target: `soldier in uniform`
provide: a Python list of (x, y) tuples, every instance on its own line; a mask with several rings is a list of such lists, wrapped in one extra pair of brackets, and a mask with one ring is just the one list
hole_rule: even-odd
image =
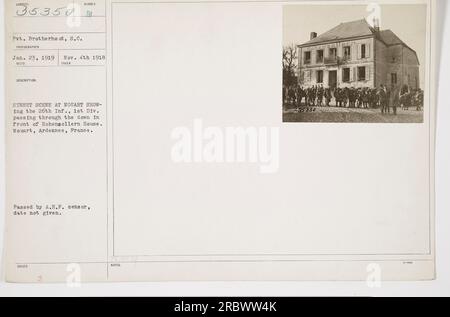
[(349, 93), (350, 91), (348, 87), (345, 87), (343, 91), (342, 97), (343, 105), (344, 108), (347, 107), (347, 103), (349, 100)]
[(343, 88), (342, 88), (338, 88), (338, 93), (336, 98), (338, 98), (339, 103), (339, 107), (343, 107), (344, 90)]
[(366, 87), (362, 89), (361, 93), (361, 97), (362, 107), (365, 108), (369, 108), (369, 95), (368, 88)]
[(372, 88), (370, 91), (369, 98), (369, 107), (374, 108), (378, 107), (378, 96), (376, 88)]
[(305, 94), (306, 94), (305, 98), (306, 106), (309, 107), (311, 103), (311, 89), (309, 86), (307, 89), (306, 87)]
[(407, 84), (403, 85), (400, 91), (400, 103), (403, 109), (404, 108), (405, 110), (409, 110), (409, 108), (411, 104), (411, 95), (409, 87)]
[(331, 92), (331, 88), (326, 88), (325, 91), (325, 98), (326, 106), (329, 107), (330, 105), (331, 100), (332, 96)]
[(323, 99), (324, 93), (323, 88), (324, 87), (320, 86), (317, 89), (317, 102), (318, 106), (322, 107), (321, 106), (323, 105)]
[(358, 102), (361, 107), (362, 108), (366, 108), (365, 98), (366, 94), (366, 88), (360, 88), (359, 91)]
[(340, 88), (336, 88), (334, 91), (334, 96), (336, 107), (340, 107), (339, 100), (340, 102), (340, 98), (339, 96), (340, 92)]
[(355, 107), (356, 93), (355, 89), (356, 88), (352, 87), (348, 90), (349, 107), (349, 108), (353, 108)]
[(361, 96), (361, 92), (360, 88), (355, 88), (357, 89), (354, 89), (355, 108), (357, 108), (361, 106), (360, 98)]
[(381, 112), (382, 114), (387, 113), (388, 109), (387, 102), (387, 93), (386, 89), (383, 84), (381, 84), (378, 93), (378, 97), (380, 104)]
[(385, 87), (386, 91), (386, 100), (385, 105), (386, 109), (385, 112), (390, 113), (390, 100), (393, 87), (392, 85), (391, 88), (389, 88)]
[(315, 91), (315, 86), (313, 86), (312, 88), (311, 86), (310, 95), (310, 104), (313, 106), (315, 106), (315, 98), (316, 100)]
[(360, 88), (353, 88), (353, 92), (354, 96), (353, 95), (354, 101), (354, 107), (357, 108), (361, 106), (360, 101), (360, 95), (361, 91)]
[(371, 88), (367, 88), (366, 94), (367, 104), (367, 108), (371, 108), (372, 106), (372, 90)]
[(416, 110), (418, 111), (422, 109), (423, 109), (423, 105), (424, 97), (423, 91), (419, 88), (417, 91), (417, 105)]
[(300, 108), (302, 104), (303, 94), (303, 90), (301, 86), (297, 86), (297, 108)]
[(312, 103), (314, 107), (316, 105), (317, 91), (317, 87), (315, 84), (312, 88)]
[(293, 86), (290, 86), (288, 92), (288, 97), (290, 102), (292, 106), (295, 106), (295, 90)]
[(400, 90), (399, 86), (394, 86), (391, 92), (390, 97), (390, 103), (392, 106), (394, 116), (395, 115), (397, 114), (397, 107), (400, 103), (401, 95), (401, 88)]

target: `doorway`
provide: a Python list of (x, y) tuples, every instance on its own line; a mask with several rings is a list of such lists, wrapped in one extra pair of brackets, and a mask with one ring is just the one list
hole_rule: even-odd
[(337, 71), (335, 70), (331, 71), (329, 71), (328, 78), (328, 84), (330, 88), (334, 90), (336, 88), (337, 84)]

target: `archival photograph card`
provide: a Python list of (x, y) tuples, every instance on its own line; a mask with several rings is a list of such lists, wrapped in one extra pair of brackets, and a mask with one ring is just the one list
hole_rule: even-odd
[(6, 2), (6, 147), (7, 181), (6, 222), (6, 280), (25, 283), (114, 281), (331, 280), (434, 280), (434, 172), (436, 43), (434, 1), (274, 1), (128, 1), (16, 0)]

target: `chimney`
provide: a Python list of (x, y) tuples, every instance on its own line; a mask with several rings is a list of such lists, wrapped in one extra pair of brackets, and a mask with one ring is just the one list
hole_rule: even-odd
[(317, 37), (317, 33), (315, 32), (311, 32), (310, 35), (310, 40), (311, 40)]
[(379, 33), (380, 29), (380, 25), (379, 20), (378, 18), (374, 17), (373, 22), (373, 27), (376, 33)]

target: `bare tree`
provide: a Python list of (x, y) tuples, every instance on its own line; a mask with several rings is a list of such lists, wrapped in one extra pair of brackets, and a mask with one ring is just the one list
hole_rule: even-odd
[(296, 76), (297, 58), (298, 58), (296, 45), (291, 44), (293, 45), (287, 46), (286, 45), (283, 49), (283, 82), (285, 86), (289, 86), (292, 85), (296, 83)]

